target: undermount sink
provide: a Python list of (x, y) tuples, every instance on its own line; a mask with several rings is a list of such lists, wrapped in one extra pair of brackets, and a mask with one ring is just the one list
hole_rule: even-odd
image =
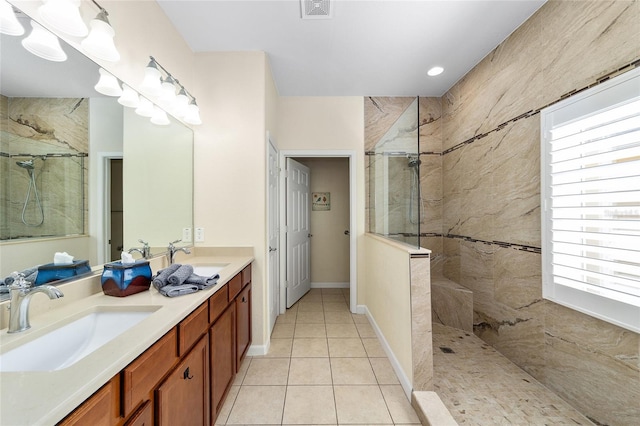
[(228, 263), (221, 263), (219, 264), (194, 264), (192, 265), (194, 269), (194, 273), (201, 276), (209, 277), (219, 273), (223, 269), (230, 264)]
[(47, 332), (38, 337), (0, 355), (0, 372), (51, 371), (61, 370), (74, 364), (137, 324), (152, 314), (160, 306), (145, 306), (143, 307), (129, 307), (125, 310), (120, 308), (99, 307), (84, 314), (71, 322), (66, 323)]

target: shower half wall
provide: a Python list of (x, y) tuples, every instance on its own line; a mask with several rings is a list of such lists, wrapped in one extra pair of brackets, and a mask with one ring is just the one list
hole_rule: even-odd
[(0, 96), (0, 240), (49, 237), (84, 234), (86, 230), (87, 204), (87, 190), (88, 104), (86, 99), (34, 98), (11, 98)]

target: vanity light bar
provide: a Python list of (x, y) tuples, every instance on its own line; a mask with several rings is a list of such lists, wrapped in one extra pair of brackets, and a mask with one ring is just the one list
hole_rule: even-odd
[[(172, 114), (189, 124), (198, 125), (202, 124), (199, 108), (196, 102), (196, 98), (164, 67), (152, 56), (150, 56), (150, 61), (145, 70), (145, 77), (142, 86), (147, 88), (150, 92), (157, 96), (159, 104), (167, 107)], [(178, 93), (176, 96), (176, 89), (178, 89)]]

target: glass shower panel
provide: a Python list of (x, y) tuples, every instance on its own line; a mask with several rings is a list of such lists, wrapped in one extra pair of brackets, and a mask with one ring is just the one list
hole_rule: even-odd
[(86, 189), (86, 171), (85, 164), (86, 154), (45, 154), (39, 155), (2, 153), (2, 202), (0, 206), (3, 216), (0, 239), (5, 240), (14, 239), (71, 235), (79, 235), (84, 233), (87, 213), (85, 197)]
[(371, 232), (409, 244), (419, 247), (420, 239), (420, 224), (423, 214), (421, 207), (420, 190), (420, 184), (419, 133), (418, 129), (419, 105), (417, 97), (376, 144), (373, 151), (369, 153), (369, 199), (370, 221), (369, 228)]

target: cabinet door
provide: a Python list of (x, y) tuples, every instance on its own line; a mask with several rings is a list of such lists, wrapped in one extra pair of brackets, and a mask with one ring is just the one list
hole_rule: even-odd
[(212, 417), (214, 421), (222, 406), (225, 397), (232, 384), (235, 377), (235, 305), (233, 302), (210, 328), (210, 344), (211, 362), (210, 366), (211, 376), (211, 385)]
[(236, 298), (236, 372), (240, 369), (241, 363), (244, 358), (251, 343), (251, 284), (248, 284)]
[(209, 361), (207, 339), (205, 335), (196, 345), (189, 354), (185, 357), (165, 380), (156, 391), (157, 411), (158, 415), (157, 424), (161, 426), (195, 426), (199, 425), (207, 426), (209, 417), (209, 386), (208, 367)]
[(109, 426), (117, 424), (121, 420), (119, 414), (119, 399), (120, 381), (118, 375), (101, 388), (89, 398), (64, 420), (57, 425), (60, 426), (85, 425), (104, 426)]
[(148, 401), (143, 404), (143, 406), (136, 411), (129, 419), (125, 424), (125, 426), (153, 426), (153, 414), (152, 405), (151, 401)]

